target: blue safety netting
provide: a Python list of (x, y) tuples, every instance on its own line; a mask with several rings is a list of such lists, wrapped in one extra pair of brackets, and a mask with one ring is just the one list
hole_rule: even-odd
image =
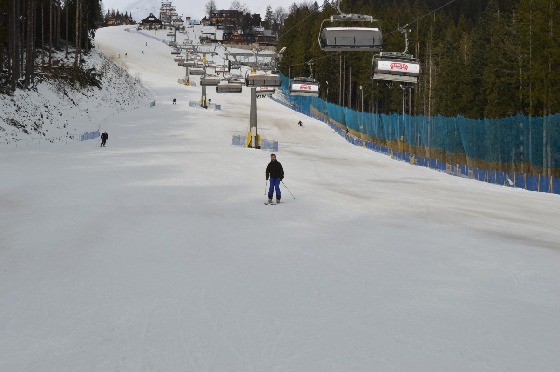
[(486, 182), (538, 191), (551, 192), (560, 194), (560, 181), (557, 177), (560, 173), (560, 114), (551, 115), (546, 117), (531, 117), (519, 114), (511, 117), (496, 119), (471, 119), (460, 116), (455, 117), (433, 116), (413, 116), (397, 114), (375, 114), (357, 111), (331, 103), (317, 97), (293, 96), (289, 94), (289, 78), (281, 74), (283, 99), (277, 101), (295, 110), (325, 122), (342, 135), (351, 143), (391, 155), (397, 159), (443, 171), (455, 175), (472, 178)]
[(86, 132), (80, 135), (80, 141), (84, 141), (86, 140), (98, 138), (100, 135), (100, 134), (99, 130), (91, 132)]

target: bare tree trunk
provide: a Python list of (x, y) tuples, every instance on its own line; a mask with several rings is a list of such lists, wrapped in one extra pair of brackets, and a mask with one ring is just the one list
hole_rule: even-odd
[(26, 5), (27, 3), (27, 30), (26, 51), (25, 84), (25, 88), (28, 89), (33, 81), (34, 59), (34, 10), (34, 0), (27, 0)]
[(53, 21), (52, 12), (53, 4), (52, 0), (48, 0), (49, 8), (49, 46), (48, 65), (50, 69), (52, 66), (52, 46), (53, 42), (52, 38), (53, 28)]
[(12, 75), (11, 88), (14, 93), (17, 88), (17, 83), (20, 76), (20, 47), (19, 40), (20, 42), (19, 33), (19, 6), (20, 4), (18, 0), (12, 0)]
[(68, 1), (70, 0), (65, 0), (66, 20), (65, 29), (66, 27), (66, 46), (65, 50), (66, 54), (66, 58), (68, 58), (69, 37), (69, 28), (68, 24), (69, 20)]
[(347, 96), (348, 100), (347, 106), (348, 108), (352, 108), (352, 67), (350, 64), (349, 69), (348, 94)]
[(89, 2), (86, 0), (86, 20), (83, 31), (84, 31), (84, 35), (85, 51), (87, 54), (89, 51), (89, 36), (88, 32), (89, 16)]
[(44, 37), (44, 4), (41, 4), (41, 64), (43, 65), (45, 64), (44, 53), (45, 48)]
[(80, 0), (76, 0), (76, 13), (75, 34), (75, 54), (74, 69), (78, 69), (79, 58), (78, 51), (80, 47), (79, 42), (80, 44), (79, 33), (80, 27), (79, 16)]
[(340, 106), (342, 103), (342, 95), (341, 97), (342, 91), (342, 53), (340, 53), (339, 56), (339, 90), (338, 105)]
[(55, 1), (55, 47), (58, 51), (60, 48), (60, 0)]

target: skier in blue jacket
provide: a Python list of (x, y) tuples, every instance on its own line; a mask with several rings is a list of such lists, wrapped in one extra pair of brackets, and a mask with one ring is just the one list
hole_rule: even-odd
[(268, 202), (271, 203), (273, 196), (275, 190), (276, 192), (276, 202), (279, 203), (281, 199), (280, 183), (284, 177), (284, 172), (281, 163), (276, 160), (276, 155), (271, 153), (271, 160), (266, 169), (266, 179), (269, 180), (270, 178), (270, 185), (268, 193)]

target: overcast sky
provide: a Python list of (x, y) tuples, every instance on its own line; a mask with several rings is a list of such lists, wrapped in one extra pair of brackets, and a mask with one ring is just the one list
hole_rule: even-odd
[[(127, 11), (132, 13), (134, 18), (137, 20), (144, 18), (152, 11), (157, 17), (161, 0), (102, 0), (105, 9), (118, 9), (123, 12)], [(190, 16), (194, 19), (199, 19), (203, 17), (205, 12), (205, 5), (208, 0), (177, 0), (172, 2), (176, 7), (179, 14), (185, 16)], [(271, 5), (273, 10), (281, 6), (287, 9), (293, 3), (302, 1), (300, 0), (238, 0), (242, 4), (246, 4), (252, 13), (260, 13), (263, 19), (267, 5)], [(214, 0), (219, 9), (229, 9), (233, 0)]]

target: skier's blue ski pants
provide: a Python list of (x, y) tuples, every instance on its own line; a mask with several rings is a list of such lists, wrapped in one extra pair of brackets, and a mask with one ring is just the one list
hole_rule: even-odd
[(276, 199), (281, 199), (281, 195), (280, 186), (281, 179), (279, 178), (270, 178), (270, 185), (268, 193), (268, 199), (272, 199), (274, 191), (275, 189), (276, 193)]

